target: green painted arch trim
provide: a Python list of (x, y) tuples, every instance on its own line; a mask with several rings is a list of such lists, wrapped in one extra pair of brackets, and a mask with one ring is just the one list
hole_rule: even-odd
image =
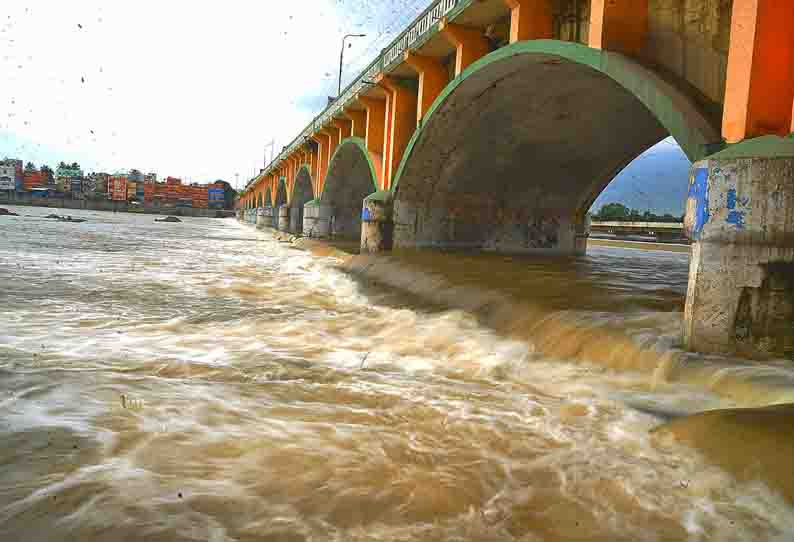
[(320, 206), (320, 200), (318, 199), (312, 199), (304, 204), (304, 208), (307, 207), (316, 207)]
[(620, 54), (592, 48), (578, 43), (555, 40), (531, 40), (514, 43), (496, 50), (473, 63), (447, 85), (433, 103), (410, 139), (400, 164), (391, 190), (395, 191), (400, 182), (405, 166), (427, 123), (450, 95), (469, 77), (489, 65), (514, 56), (525, 54), (543, 54), (557, 56), (592, 68), (606, 75), (637, 97), (675, 139), (692, 163), (720, 149), (723, 143), (719, 132), (704, 122), (689, 122), (684, 112), (662, 88), (667, 87), (675, 91), (673, 87), (656, 76), (646, 68)]
[[(328, 171), (330, 171), (340, 152), (346, 147), (352, 145), (359, 148), (365, 158), (370, 170), (373, 187), (373, 191), (378, 191), (377, 178), (375, 167), (369, 155), (364, 139), (357, 137), (350, 137), (341, 141), (330, 160), (326, 174), (326, 180), (328, 176)], [(322, 201), (327, 187), (324, 184), (323, 190), (317, 201)]]
[(371, 194), (364, 199), (365, 202), (370, 201), (391, 202), (395, 194), (389, 190), (380, 190)]
[(312, 196), (315, 196), (314, 191), (315, 190), (312, 177), (310, 168), (306, 164), (302, 164), (296, 172), (295, 177), (295, 182), (293, 183), (292, 192), (289, 196), (290, 201), (294, 195), (294, 192), (297, 186), (297, 179), (301, 172), (305, 170), (309, 177)]

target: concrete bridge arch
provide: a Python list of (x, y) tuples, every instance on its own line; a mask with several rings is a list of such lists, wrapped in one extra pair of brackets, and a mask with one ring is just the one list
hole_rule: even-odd
[(263, 205), (261, 205), (265, 208), (272, 208), (271, 190), (270, 186), (267, 186), (264, 190), (264, 196)]
[(586, 233), (585, 216), (592, 202), (623, 167), (653, 145), (672, 134), (693, 163), (709, 154), (721, 143), (720, 118), (681, 85), (620, 54), (594, 49), (575, 43), (550, 40), (514, 42), (478, 60), (445, 87), (414, 132), (399, 167), (394, 184), (394, 245), (399, 246), (445, 246), (521, 252), (538, 250), (563, 253), (582, 253), (585, 248)]
[(288, 195), (287, 187), (285, 177), (275, 179), (276, 188), (275, 189), (273, 225), (279, 230), (284, 231), (289, 231), (289, 218)]
[(290, 232), (298, 234), (303, 233), (304, 208), (306, 204), (314, 199), (314, 191), (310, 168), (305, 164), (297, 171), (292, 188), (289, 205), (290, 228)]
[(365, 198), (378, 190), (377, 172), (378, 168), (363, 139), (356, 137), (350, 137), (343, 140), (337, 148), (330, 161), (319, 201), (318, 211), (321, 222), (324, 218), (329, 222), (325, 230), (333, 236), (350, 239), (359, 239), (361, 231), (361, 217), (362, 203)]

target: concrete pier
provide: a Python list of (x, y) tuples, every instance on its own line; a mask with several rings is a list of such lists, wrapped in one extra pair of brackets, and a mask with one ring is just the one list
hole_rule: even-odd
[(277, 211), (276, 224), (276, 228), (280, 231), (288, 232), (290, 227), (290, 222), (289, 218), (290, 214), (290, 210), (289, 205), (285, 204), (278, 207)]
[(363, 202), (361, 229), (361, 252), (375, 253), (392, 249), (394, 229), (393, 214), (393, 205), (391, 192), (381, 191), (370, 195)]
[(328, 237), (330, 233), (332, 213), (332, 208), (328, 206), (322, 205), (316, 202), (311, 202), (304, 206), (303, 219), (303, 232), (304, 236), (312, 238), (324, 238)]
[(262, 217), (262, 222), (263, 228), (274, 228), (274, 207), (264, 207)]
[(685, 316), (684, 340), (689, 349), (710, 353), (737, 353), (750, 356), (794, 357), (794, 140), (770, 136), (739, 144), (693, 165), (685, 224), (693, 241)]

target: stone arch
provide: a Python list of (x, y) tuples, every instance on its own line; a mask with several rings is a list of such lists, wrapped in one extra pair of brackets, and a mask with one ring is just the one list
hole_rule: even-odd
[(410, 140), (394, 182), (394, 246), (437, 246), (476, 248), (516, 252), (540, 250), (563, 253), (583, 253), (586, 243), (586, 213), (593, 201), (622, 168), (647, 149), (671, 134), (693, 162), (709, 154), (721, 143), (719, 119), (686, 90), (624, 56), (573, 43), (550, 40), (517, 42), (498, 50), (477, 61), (443, 90)]
[(303, 233), (304, 206), (314, 198), (311, 174), (308, 166), (304, 165), (297, 172), (293, 186), (290, 201), (290, 232), (298, 234)]
[(271, 208), (272, 206), (271, 189), (269, 183), (264, 190), (264, 194), (263, 207), (267, 208)]
[(378, 190), (376, 168), (362, 138), (353, 137), (344, 139), (337, 148), (329, 164), (320, 199), (320, 207), (326, 209), (330, 218), (329, 231), (332, 236), (353, 239), (359, 239), (361, 230), (361, 215), (364, 198)]
[(274, 207), (278, 208), (283, 205), (287, 204), (288, 199), (287, 196), (287, 192), (285, 178), (281, 177), (276, 181), (277, 185), (276, 191), (276, 195)]

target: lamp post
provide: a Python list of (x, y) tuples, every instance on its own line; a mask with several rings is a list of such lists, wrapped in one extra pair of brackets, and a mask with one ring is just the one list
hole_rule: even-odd
[(341, 50), (340, 57), (339, 71), (338, 86), (337, 99), (341, 93), (341, 83), (343, 64), (343, 60), (345, 48), (345, 43), (347, 38), (354, 38), (365, 37), (365, 34), (348, 34), (343, 37)]

